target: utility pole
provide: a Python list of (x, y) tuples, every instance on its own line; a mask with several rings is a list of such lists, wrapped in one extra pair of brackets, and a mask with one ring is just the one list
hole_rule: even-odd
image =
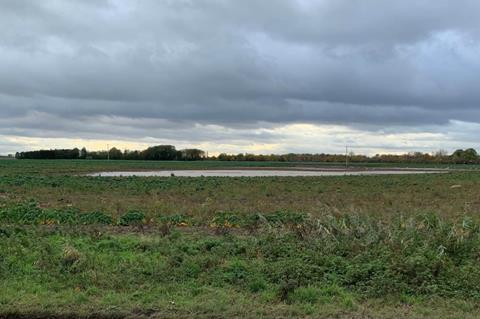
[(110, 160), (110, 151), (109, 144), (107, 144), (107, 160)]
[(348, 146), (346, 146), (345, 149), (345, 169), (347, 172), (348, 168)]

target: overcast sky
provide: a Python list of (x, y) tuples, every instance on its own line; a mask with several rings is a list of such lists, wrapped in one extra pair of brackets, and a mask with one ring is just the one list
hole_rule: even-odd
[(342, 152), (346, 144), (359, 153), (426, 151), (472, 147), (479, 148), (480, 114), (480, 0), (267, 0), (1, 0), (0, 5), (0, 154), (39, 148), (86, 146), (91, 149), (105, 149), (107, 145), (133, 149), (160, 143), (174, 144), (180, 147), (195, 146), (211, 151), (270, 153), (297, 152)]

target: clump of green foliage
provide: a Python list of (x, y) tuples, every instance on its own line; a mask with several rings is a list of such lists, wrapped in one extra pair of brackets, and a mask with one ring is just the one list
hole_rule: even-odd
[(228, 227), (226, 228), (234, 227), (238, 227), (241, 225), (242, 219), (240, 215), (232, 212), (219, 212), (214, 216), (210, 225), (214, 227)]
[(29, 223), (34, 223), (38, 218), (41, 215), (42, 211), (37, 205), (36, 201), (30, 201), (26, 203), (7, 209), (0, 210), (0, 220), (7, 222), (15, 222), (28, 224)]
[(86, 213), (79, 215), (78, 221), (82, 224), (87, 225), (96, 224), (100, 224), (109, 225), (113, 224), (113, 218), (101, 212), (93, 212), (89, 213)]
[[(163, 224), (170, 226), (180, 226), (184, 227), (193, 226), (208, 226), (218, 228), (256, 228), (267, 225), (274, 227), (285, 226), (300, 227), (308, 221), (309, 217), (307, 214), (288, 211), (280, 211), (268, 214), (248, 214), (233, 212), (217, 212), (210, 221), (200, 216), (195, 217), (183, 214), (164, 215), (156, 219), (149, 219), (148, 222), (152, 224), (156, 223)], [(35, 200), (32, 200), (9, 207), (0, 210), (0, 221), (16, 224), (74, 224), (89, 225), (93, 224), (114, 225), (113, 217), (98, 211), (83, 213), (78, 209), (70, 207), (62, 209), (42, 209)], [(120, 216), (117, 224), (123, 226), (143, 224), (147, 222), (146, 214), (140, 211), (135, 210), (131, 210)]]
[(183, 226), (183, 227), (187, 226), (191, 226), (194, 221), (193, 220), (192, 216), (190, 216), (183, 214), (173, 214), (175, 215), (171, 215), (161, 216), (159, 219), (160, 223), (165, 224), (171, 226)]
[(140, 225), (145, 223), (146, 222), (145, 215), (143, 212), (137, 211), (130, 211), (120, 217), (119, 221), (119, 225), (123, 226), (136, 225)]
[(30, 225), (40, 225), (67, 224), (73, 225), (78, 224), (113, 224), (113, 218), (101, 212), (81, 213), (80, 210), (74, 208), (56, 209), (42, 209), (35, 200), (31, 200), (29, 201), (0, 210), (0, 221), (7, 223)]

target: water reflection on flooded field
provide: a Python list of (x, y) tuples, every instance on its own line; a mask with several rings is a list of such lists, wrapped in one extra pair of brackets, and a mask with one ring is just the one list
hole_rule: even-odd
[(402, 169), (376, 170), (342, 170), (338, 169), (334, 170), (295, 170), (291, 169), (285, 170), (267, 170), (263, 169), (255, 170), (170, 170), (148, 171), (126, 171), (104, 172), (89, 174), (89, 176), (116, 177), (129, 177), (133, 176), (144, 177), (168, 177), (172, 176), (187, 177), (273, 177), (287, 177), (310, 176), (333, 176), (356, 175), (383, 175), (414, 174), (439, 173), (447, 172), (446, 170)]

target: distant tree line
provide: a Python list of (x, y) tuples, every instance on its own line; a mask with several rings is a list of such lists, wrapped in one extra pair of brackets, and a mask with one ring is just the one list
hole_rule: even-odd
[(43, 150), (16, 153), (15, 157), (18, 159), (73, 159), (124, 160), (181, 160), (190, 161), (203, 160), (205, 157), (205, 152), (199, 149), (190, 149), (176, 150), (175, 146), (169, 145), (160, 145), (156, 146), (150, 147), (142, 151), (132, 151), (126, 150), (122, 151), (114, 147), (106, 151), (88, 151), (84, 148)]
[(46, 150), (42, 150), (26, 152), (16, 153), (16, 158), (19, 159), (76, 159), (80, 158), (80, 151), (77, 147), (73, 149), (64, 149)]
[[(475, 150), (470, 148), (465, 150), (461, 149), (455, 151), (453, 154), (449, 154), (445, 151), (440, 151), (433, 153), (414, 152), (400, 155), (390, 154), (377, 154), (373, 156), (360, 155), (352, 153), (347, 155), (348, 161), (354, 163), (428, 163), (451, 164), (480, 164), (480, 157)], [(229, 154), (223, 153), (215, 157), (209, 157), (210, 160), (229, 161), (263, 161), (296, 162), (330, 162), (334, 163), (345, 162), (346, 158), (346, 154), (327, 154), (323, 153), (317, 154), (307, 154), (309, 153), (300, 154), (292, 153), (280, 155), (276, 154), (264, 155), (248, 154)]]
[[(222, 153), (217, 156), (208, 157), (203, 150), (193, 148), (189, 149), (177, 150), (173, 145), (157, 145), (142, 151), (134, 151), (126, 150), (122, 151), (114, 147), (106, 151), (88, 151), (84, 148), (44, 150), (16, 153), (15, 157), (18, 159), (85, 159), (104, 160), (108, 159), (113, 160), (150, 160), (155, 161), (166, 160), (164, 161), (172, 160), (195, 161), (209, 159), (207, 160), (228, 161), (247, 161), (300, 162), (344, 162), (346, 158), (346, 154), (297, 154), (293, 153), (280, 155), (276, 154), (265, 155), (247, 154), (249, 153), (231, 154)], [(400, 155), (388, 154), (377, 154), (373, 156), (360, 155), (352, 153), (348, 154), (348, 161), (352, 163), (427, 163), (450, 164), (480, 164), (480, 157), (475, 149), (470, 148), (465, 150), (461, 149), (449, 154), (445, 151), (440, 151), (433, 153), (414, 152)]]

